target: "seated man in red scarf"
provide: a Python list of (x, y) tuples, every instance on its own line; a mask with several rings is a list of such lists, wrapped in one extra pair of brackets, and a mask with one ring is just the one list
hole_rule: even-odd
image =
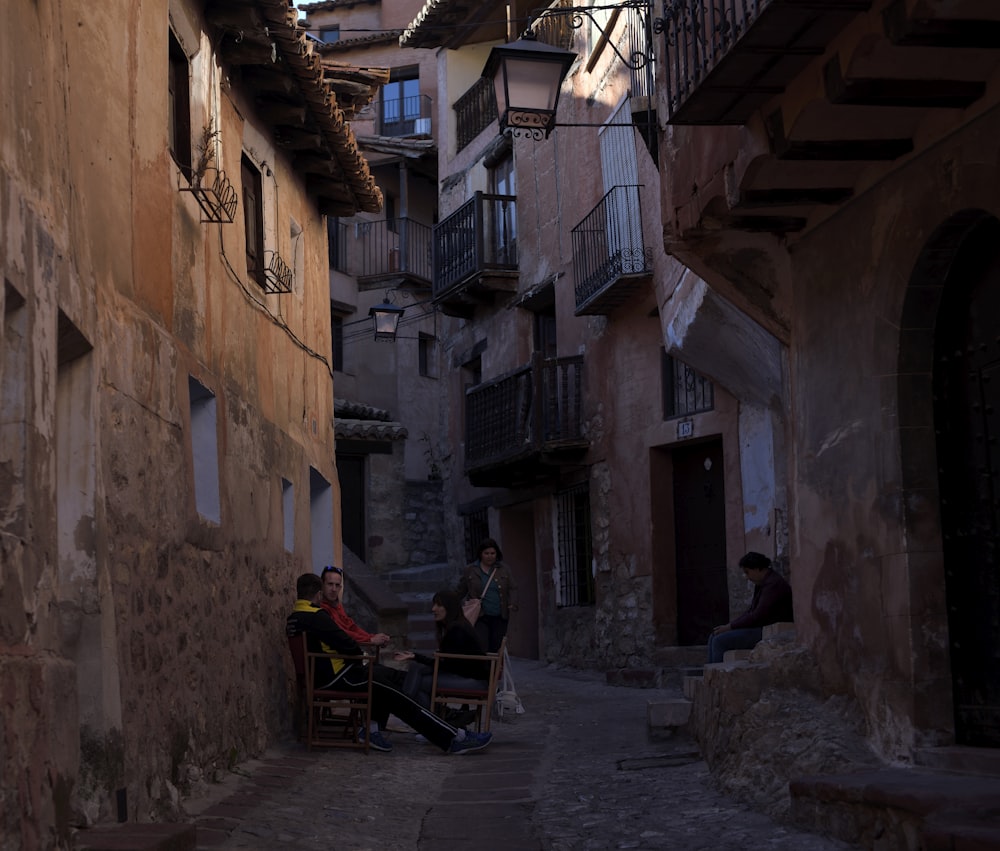
[(335, 624), (357, 642), (362, 644), (369, 643), (379, 646), (384, 646), (390, 641), (390, 635), (383, 633), (370, 633), (361, 627), (347, 614), (342, 602), (344, 586), (344, 572), (342, 567), (326, 566), (321, 573), (321, 577), (323, 589), (322, 594), (321, 607), (329, 613)]

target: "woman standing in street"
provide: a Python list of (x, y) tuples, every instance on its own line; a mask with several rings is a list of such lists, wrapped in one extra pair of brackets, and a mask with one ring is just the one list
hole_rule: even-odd
[(503, 639), (506, 635), (511, 611), (517, 611), (516, 587), (510, 570), (502, 561), (502, 553), (495, 539), (489, 538), (481, 543), (478, 549), (478, 560), (465, 567), (456, 589), (461, 598), (480, 598), (482, 602), (481, 614), (475, 627), (488, 652), (497, 652)]

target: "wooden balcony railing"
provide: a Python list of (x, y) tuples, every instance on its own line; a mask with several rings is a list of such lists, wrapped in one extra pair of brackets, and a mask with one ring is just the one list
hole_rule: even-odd
[(652, 268), (651, 252), (644, 247), (639, 185), (613, 187), (598, 204), (572, 231), (573, 262), (577, 313), (599, 312), (603, 313), (623, 300), (627, 293), (610, 293), (624, 279), (651, 274)]
[(665, 76), (668, 122), (678, 124), (744, 124), (755, 109), (777, 94), (815, 57), (822, 55), (832, 38), (858, 14), (871, 8), (870, 0), (665, 0), (662, 22), (665, 44)]
[[(331, 232), (331, 256), (335, 270), (361, 278), (401, 275), (429, 282), (432, 276), (431, 242), (432, 230), (430, 226), (405, 218), (374, 221), (358, 220), (339, 223), (336, 234)], [(332, 241), (336, 240), (335, 251)]]
[(583, 356), (543, 360), (537, 354), (532, 362), (509, 374), (469, 389), (466, 393), (465, 420), (466, 424), (465, 461), (467, 471), (522, 461), (562, 449), (577, 449), (587, 444), (583, 435), (581, 415)]
[(457, 137), (457, 150), (460, 151), (493, 122), (497, 120), (497, 115), (495, 95), (491, 81), (481, 77), (455, 102), (454, 107)]
[(516, 221), (516, 196), (476, 193), (472, 199), (433, 228), (434, 260), (433, 295), (436, 299), (479, 273), (489, 270), (517, 270)]

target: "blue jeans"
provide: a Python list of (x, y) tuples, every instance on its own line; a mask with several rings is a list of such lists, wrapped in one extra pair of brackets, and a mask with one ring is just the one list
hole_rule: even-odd
[(708, 664), (722, 663), (724, 654), (727, 650), (742, 649), (752, 649), (762, 639), (762, 627), (730, 630), (717, 635), (710, 636), (708, 643)]

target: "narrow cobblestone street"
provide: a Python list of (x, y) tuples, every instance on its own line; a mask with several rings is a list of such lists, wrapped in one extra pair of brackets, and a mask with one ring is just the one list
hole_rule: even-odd
[(392, 732), (393, 753), (307, 750), (294, 742), (283, 745), (186, 805), (198, 827), (198, 849), (315, 849), (349, 851), (397, 849), (466, 849), (518, 851), (522, 849), (660, 849), (738, 851), (749, 848), (825, 851), (851, 846), (780, 825), (717, 792), (691, 741), (684, 737), (651, 739), (646, 730), (646, 704), (649, 699), (678, 696), (672, 692), (611, 687), (597, 674), (562, 669), (514, 659), (517, 686), (527, 713), (494, 723), (495, 740), (487, 751), (462, 758), (445, 756), (401, 728)]

